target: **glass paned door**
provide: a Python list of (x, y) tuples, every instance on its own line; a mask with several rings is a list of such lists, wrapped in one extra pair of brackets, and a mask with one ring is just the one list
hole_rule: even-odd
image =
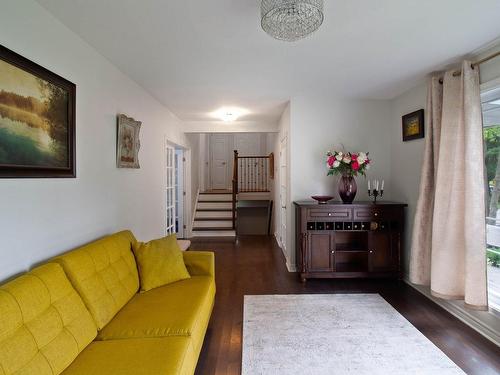
[(481, 93), (483, 116), (483, 127), (484, 145), (486, 173), (486, 185), (485, 183), (487, 202), (486, 222), (487, 232), (487, 258), (488, 294), (489, 306), (495, 310), (500, 311), (500, 84), (495, 88), (486, 90)]
[(176, 233), (176, 191), (175, 158), (175, 151), (174, 147), (167, 145), (166, 150), (166, 176), (167, 174), (166, 183), (166, 234), (168, 235)]
[(176, 202), (175, 208), (176, 210), (176, 231), (178, 238), (184, 238), (184, 215), (183, 217), (184, 209), (184, 150), (180, 149), (175, 149), (175, 180)]

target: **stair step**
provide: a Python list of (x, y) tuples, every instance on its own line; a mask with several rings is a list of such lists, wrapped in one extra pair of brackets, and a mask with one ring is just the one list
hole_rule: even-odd
[(232, 219), (232, 210), (225, 210), (219, 211), (209, 210), (203, 211), (197, 210), (195, 216), (195, 220), (212, 219), (218, 220), (225, 219)]
[(203, 195), (205, 194), (200, 194), (198, 201), (201, 202), (217, 202), (219, 201), (232, 202), (232, 194), (209, 194)]
[(223, 190), (217, 191), (219, 190), (214, 190), (216, 191), (209, 191), (201, 192), (198, 194), (203, 195), (216, 195), (220, 194), (227, 195), (232, 195), (232, 193), (231, 191)]
[(205, 230), (200, 230), (198, 231), (193, 231), (193, 232), (192, 236), (196, 238), (211, 237), (235, 237), (236, 235), (235, 231), (233, 230), (219, 230), (215, 231)]
[(193, 230), (193, 232), (206, 231), (225, 231), (232, 230), (232, 224), (231, 227), (195, 227), (191, 230)]
[(232, 210), (232, 202), (207, 202), (199, 201), (197, 207), (197, 209), (227, 209)]
[(228, 221), (195, 221), (194, 224), (193, 228), (194, 230), (199, 229), (214, 228), (223, 229), (233, 229), (232, 226), (232, 220)]
[(232, 216), (228, 217), (195, 217), (195, 221), (232, 221)]
[(199, 199), (198, 202), (201, 203), (231, 203), (232, 205), (232, 199), (230, 200), (203, 200)]
[(197, 211), (198, 212), (232, 212), (232, 209), (222, 208), (221, 209), (215, 208), (199, 208), (198, 206)]

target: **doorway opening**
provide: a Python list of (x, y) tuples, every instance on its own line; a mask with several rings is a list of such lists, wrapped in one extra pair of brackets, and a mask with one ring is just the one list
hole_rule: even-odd
[(186, 150), (179, 146), (167, 142), (166, 149), (166, 222), (165, 231), (166, 235), (176, 234), (178, 238), (184, 238), (186, 234), (186, 182)]

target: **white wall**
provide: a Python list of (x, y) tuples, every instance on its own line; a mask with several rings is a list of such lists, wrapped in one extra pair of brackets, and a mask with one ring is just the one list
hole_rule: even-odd
[[(337, 185), (338, 177), (327, 176), (325, 153), (329, 150), (340, 148), (342, 143), (347, 151), (368, 151), (373, 162), (371, 168), (367, 175), (371, 178), (386, 179), (386, 193), (383, 199), (389, 199), (391, 195), (390, 166), (390, 102), (373, 100), (353, 100), (339, 99), (324, 93), (317, 92), (304, 94), (293, 98), (291, 104), (289, 145), (290, 159), (290, 198), (292, 202), (300, 200), (309, 199), (311, 195), (320, 194), (333, 195), (338, 201)], [(356, 200), (367, 200), (367, 187), (365, 177), (357, 177), (358, 191)], [(288, 259), (291, 265), (295, 267), (295, 241), (291, 240), (288, 249)], [(294, 212), (291, 223), (288, 227), (294, 239)]]
[(390, 165), (392, 178), (391, 181), (392, 199), (407, 203), (408, 207), (405, 211), (406, 224), (403, 249), (403, 268), (406, 276), (408, 272), (409, 260), (409, 251), (411, 243), (411, 237), (416, 204), (418, 198), (419, 190), (420, 173), (423, 157), (423, 153), (425, 140), (421, 139), (405, 142), (402, 141), (402, 116), (422, 108), (426, 111), (427, 82), (422, 82), (421, 84), (401, 95), (392, 101), (391, 136), (391, 161)]
[[(0, 33), (3, 45), (77, 84), (76, 124), (77, 130), (77, 179), (56, 179), (0, 180), (0, 219), (1, 257), (0, 279), (4, 279), (54, 255), (112, 232), (127, 228), (131, 229), (140, 240), (164, 235), (165, 178), (164, 173), (164, 143), (166, 138), (178, 144), (188, 146), (180, 122), (175, 116), (36, 3), (30, 0), (2, 0), (0, 15)], [(116, 169), (115, 163), (116, 117), (117, 113), (124, 113), (142, 122), (140, 159), (141, 170)]]
[[(390, 127), (389, 119), (390, 113), (390, 106), (388, 101), (378, 101), (342, 100), (329, 97), (323, 94), (310, 94), (293, 98), (291, 109), (291, 161), (292, 167), (291, 174), (292, 200), (310, 199), (311, 195), (328, 194), (333, 195), (338, 201), (337, 182), (338, 178), (327, 176), (326, 163), (326, 151), (334, 149), (339, 149), (342, 143), (347, 151), (368, 151), (373, 162), (368, 174), (373, 178), (385, 179), (388, 194), (391, 189), (389, 181), (390, 173), (389, 137)], [(355, 200), (367, 199), (366, 179), (357, 176), (358, 192)]]

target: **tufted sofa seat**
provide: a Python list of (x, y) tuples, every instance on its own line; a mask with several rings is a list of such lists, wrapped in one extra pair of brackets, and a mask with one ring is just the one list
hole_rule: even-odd
[(210, 252), (184, 252), (183, 256), (191, 278), (154, 289), (144, 293), (139, 293), (139, 280), (136, 263), (131, 249), (136, 240), (130, 231), (123, 231), (107, 237), (57, 257), (49, 262), (1, 286), (0, 293), (0, 375), (105, 375), (148, 375), (193, 374), (207, 328), (214, 303), (215, 289), (214, 255)]

